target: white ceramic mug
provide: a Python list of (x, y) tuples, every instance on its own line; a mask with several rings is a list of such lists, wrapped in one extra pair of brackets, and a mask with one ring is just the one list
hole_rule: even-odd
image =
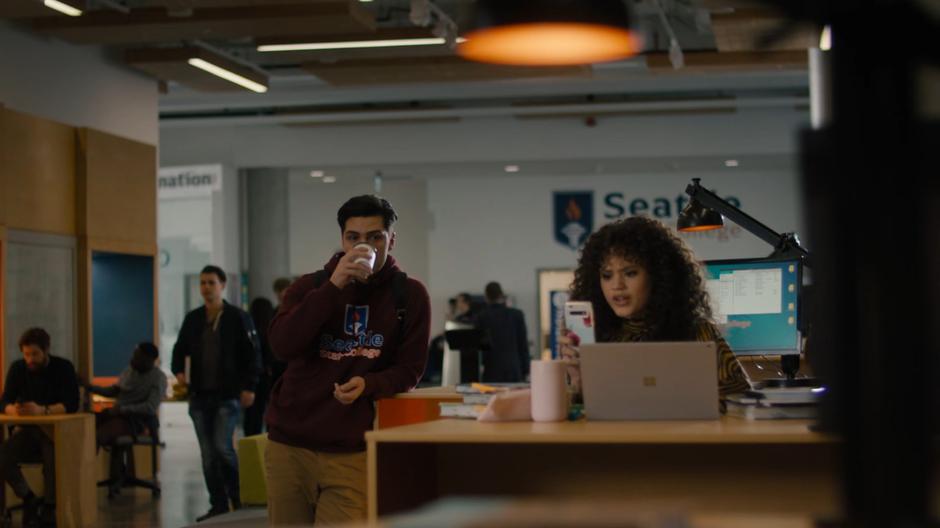
[(374, 271), (374, 266), (376, 258), (376, 250), (370, 245), (365, 243), (361, 243), (356, 245), (353, 249), (365, 248), (369, 250), (369, 255), (366, 257), (362, 257), (358, 258), (353, 262), (359, 263), (363, 263), (367, 265), (369, 269)]
[(566, 365), (562, 360), (532, 360), (530, 364), (531, 382), (531, 409), (532, 419), (537, 422), (552, 422), (566, 420), (568, 412), (568, 399), (565, 379)]

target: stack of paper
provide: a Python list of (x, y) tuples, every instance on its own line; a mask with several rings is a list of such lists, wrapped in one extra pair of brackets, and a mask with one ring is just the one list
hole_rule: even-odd
[(463, 396), (463, 403), (443, 402), (439, 404), (441, 417), (476, 418), (481, 414), (495, 394), (506, 391), (530, 388), (528, 383), (473, 383), (458, 385), (456, 391)]
[(771, 388), (748, 391), (742, 394), (729, 395), (725, 400), (726, 404), (726, 414), (752, 420), (759, 419), (814, 419), (817, 415), (818, 401), (825, 389), (821, 387), (794, 387), (792, 388)]

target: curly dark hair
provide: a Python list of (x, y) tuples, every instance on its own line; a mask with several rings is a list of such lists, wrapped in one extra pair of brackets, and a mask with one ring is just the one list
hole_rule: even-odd
[(655, 340), (681, 340), (694, 339), (696, 324), (702, 319), (710, 320), (712, 315), (700, 265), (696, 260), (690, 248), (670, 229), (658, 220), (642, 216), (635, 216), (608, 223), (590, 236), (581, 251), (574, 279), (570, 289), (572, 299), (590, 301), (594, 307), (598, 341), (617, 341), (622, 331), (622, 319), (617, 316), (607, 302), (601, 289), (600, 270), (607, 258), (613, 255), (634, 261), (648, 272), (651, 287), (649, 300), (644, 312), (644, 319), (650, 330), (649, 338)]

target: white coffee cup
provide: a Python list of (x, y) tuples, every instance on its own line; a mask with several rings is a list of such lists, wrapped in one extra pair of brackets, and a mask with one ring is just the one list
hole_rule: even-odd
[(531, 412), (533, 420), (539, 422), (555, 422), (567, 419), (568, 409), (568, 400), (565, 380), (566, 366), (565, 362), (558, 360), (532, 360), (530, 364), (531, 382)]
[(353, 249), (365, 248), (369, 250), (368, 256), (361, 257), (354, 260), (355, 263), (363, 263), (367, 265), (371, 271), (373, 269), (375, 264), (376, 258), (376, 250), (370, 245), (365, 243), (361, 243), (356, 245)]

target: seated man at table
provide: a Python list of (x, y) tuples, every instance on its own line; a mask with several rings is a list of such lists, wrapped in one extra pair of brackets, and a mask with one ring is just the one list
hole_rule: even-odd
[[(6, 415), (17, 416), (37, 416), (73, 413), (77, 411), (79, 404), (79, 394), (77, 378), (72, 363), (65, 359), (50, 355), (51, 338), (43, 328), (30, 328), (23, 333), (19, 340), (19, 347), (24, 359), (17, 359), (9, 368), (0, 403)], [(0, 446), (0, 475), (23, 502), (24, 526), (34, 525), (41, 516), (43, 523), (54, 522), (55, 492), (55, 482), (54, 453), (52, 439), (37, 425), (22, 425), (16, 427), (11, 435)], [(44, 480), (44, 501), (38, 498), (29, 487), (19, 467), (21, 463), (42, 461)]]
[[(88, 392), (116, 399), (113, 406), (96, 415), (96, 435), (98, 447), (113, 445), (118, 437), (142, 434), (157, 414), (159, 406), (165, 396), (167, 384), (166, 376), (156, 365), (159, 355), (157, 347), (149, 342), (141, 342), (135, 348), (131, 357), (129, 366), (123, 371), (115, 384), (108, 386), (87, 385)], [(123, 471), (122, 457), (111, 456), (110, 476), (113, 482), (117, 482)]]

